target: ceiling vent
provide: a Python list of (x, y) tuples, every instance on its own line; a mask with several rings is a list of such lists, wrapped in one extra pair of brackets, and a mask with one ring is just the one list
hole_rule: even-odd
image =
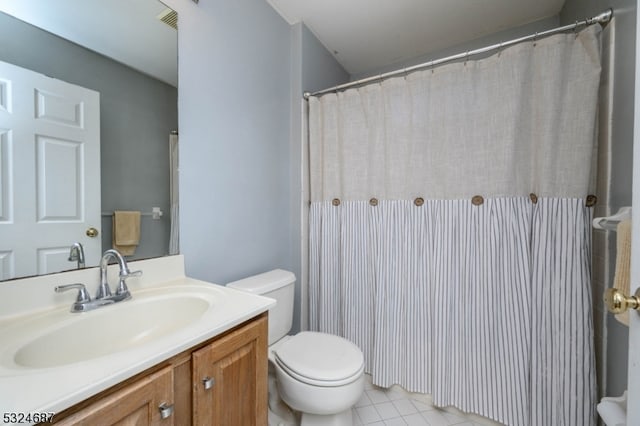
[(167, 8), (158, 15), (157, 14), (157, 18), (169, 26), (177, 30), (178, 15), (176, 11), (172, 10), (171, 8)]

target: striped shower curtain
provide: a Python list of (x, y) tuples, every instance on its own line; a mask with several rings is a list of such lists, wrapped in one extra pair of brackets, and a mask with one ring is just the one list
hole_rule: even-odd
[(310, 163), (311, 177), (309, 305), (311, 329), (345, 336), (364, 351), (366, 367), (376, 385), (387, 387), (397, 383), (409, 391), (431, 394), (436, 405), (456, 407), (513, 426), (579, 426), (595, 424), (595, 377), (590, 282), (590, 236), (595, 140), (600, 64), (599, 26), (592, 26), (578, 33), (562, 34), (508, 48), (488, 58), (444, 66), (309, 100)]

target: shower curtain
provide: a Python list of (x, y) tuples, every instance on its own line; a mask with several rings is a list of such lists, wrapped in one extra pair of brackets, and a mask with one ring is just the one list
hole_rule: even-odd
[(172, 132), (169, 137), (170, 153), (170, 198), (171, 202), (170, 225), (169, 255), (174, 255), (179, 254), (179, 187), (178, 183), (179, 175), (179, 138), (178, 134)]
[(510, 425), (594, 425), (596, 396), (590, 282), (590, 228), (595, 166), (597, 100), (600, 72), (600, 27), (595, 25), (577, 33), (561, 34), (511, 47), (483, 59), (450, 64), (350, 90), (309, 99), (310, 170), (311, 176), (309, 314), (310, 329), (342, 335), (357, 344), (365, 353), (365, 367), (376, 385), (387, 387), (397, 383), (409, 391), (432, 394), (435, 405), (452, 406)]

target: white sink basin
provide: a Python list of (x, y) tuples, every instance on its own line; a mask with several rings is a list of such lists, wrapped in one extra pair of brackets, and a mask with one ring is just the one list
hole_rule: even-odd
[(78, 314), (78, 320), (54, 328), (18, 349), (14, 358), (16, 365), (36, 368), (53, 367), (88, 360), (123, 350), (129, 349), (180, 329), (200, 318), (209, 307), (209, 303), (201, 298), (190, 296), (177, 296), (172, 298), (133, 300), (123, 302), (119, 305), (108, 306), (89, 312)]
[(9, 344), (1, 362), (5, 367), (37, 369), (55, 367), (87, 361), (100, 357), (135, 348), (184, 329), (199, 321), (215, 304), (217, 292), (187, 287), (181, 288), (176, 287), (155, 289), (134, 294), (132, 299), (81, 313), (72, 313), (60, 309), (40, 316), (24, 323), (20, 328), (12, 330), (11, 334), (22, 338)]

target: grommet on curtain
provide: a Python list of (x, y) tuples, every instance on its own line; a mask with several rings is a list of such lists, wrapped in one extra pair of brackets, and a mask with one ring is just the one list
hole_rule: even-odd
[(472, 204), (476, 206), (482, 205), (484, 203), (484, 199), (482, 196), (478, 195), (474, 196), (473, 196), (471, 200)]
[(595, 205), (597, 202), (597, 197), (594, 195), (589, 195), (586, 198), (586, 200), (585, 204), (587, 207), (591, 207)]
[(419, 197), (414, 200), (414, 204), (417, 206), (422, 206), (424, 203), (424, 199), (420, 197)]
[(538, 200), (538, 198), (536, 194), (534, 193), (530, 193), (529, 196), (530, 199), (533, 204), (537, 204)]
[(369, 200), (369, 204), (372, 206), (377, 206), (378, 204), (378, 199), (374, 198), (372, 198)]
[(335, 197), (332, 201), (332, 205), (335, 206), (339, 206), (341, 202), (340, 199), (336, 198)]

